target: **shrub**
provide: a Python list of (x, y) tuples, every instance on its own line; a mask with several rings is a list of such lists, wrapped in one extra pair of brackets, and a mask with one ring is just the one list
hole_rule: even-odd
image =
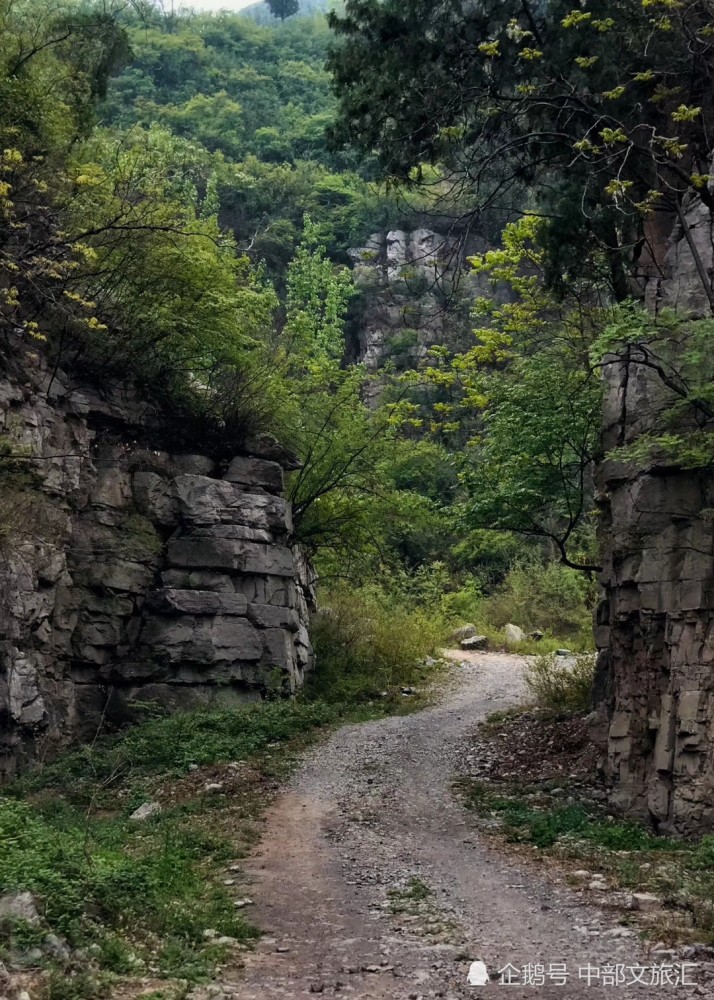
[(137, 929), (183, 940), (199, 938), (207, 925), (241, 938), (254, 934), (235, 910), (227, 893), (217, 886), (208, 891), (198, 867), (191, 832), (169, 816), (138, 834), (118, 819), (90, 820), (81, 812), (66, 812), (61, 824), (28, 803), (0, 799), (0, 838), (5, 846), (0, 864), (0, 891), (26, 889), (39, 897), (48, 925), (76, 946), (103, 935), (103, 927), (122, 929), (129, 917)]
[(509, 621), (528, 631), (538, 628), (549, 631), (558, 636), (577, 639), (585, 635), (592, 638), (591, 610), (596, 596), (595, 586), (583, 573), (556, 563), (544, 564), (528, 562), (517, 564), (510, 570), (501, 586), (484, 602), (483, 613), (486, 621), (496, 628), (502, 627)]
[(714, 834), (708, 834), (703, 837), (697, 846), (693, 856), (692, 867), (698, 870), (714, 871)]
[(308, 696), (323, 698), (330, 702), (354, 702), (377, 697), (382, 691), (413, 684), (423, 678), (423, 660), (435, 651), (443, 635), (444, 626), (437, 612), (376, 586), (352, 590), (342, 586), (323, 596), (324, 609), (315, 616), (311, 632), (316, 654), (316, 667), (308, 681)]
[(595, 655), (587, 653), (569, 657), (559, 657), (553, 654), (538, 656), (526, 669), (526, 683), (534, 695), (540, 708), (553, 713), (574, 713), (588, 711), (591, 706), (591, 695), (594, 675)]

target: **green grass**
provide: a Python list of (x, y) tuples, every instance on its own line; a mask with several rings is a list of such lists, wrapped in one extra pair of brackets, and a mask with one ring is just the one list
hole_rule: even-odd
[(403, 900), (422, 901), (433, 895), (432, 891), (424, 881), (418, 877), (414, 876), (409, 881), (406, 887), (400, 890), (392, 890), (389, 895)]
[[(271, 792), (292, 768), (300, 750), (338, 723), (412, 711), (424, 704), (431, 670), (422, 661), (435, 648), (440, 632), (424, 613), (408, 608), (382, 608), (377, 594), (361, 595), (358, 601), (345, 594), (335, 597), (336, 611), (315, 628), (319, 660), (306, 693), (293, 700), (268, 700), (233, 710), (204, 710), (153, 719), (65, 754), (7, 786), (0, 795), (0, 892), (28, 890), (36, 897), (42, 918), (40, 929), (10, 921), (0, 924), (0, 958), (21, 966), (52, 931), (73, 950), (67, 962), (44, 956), (48, 1000), (93, 1000), (107, 994), (118, 977), (154, 977), (173, 983), (206, 981), (233, 946), (216, 946), (215, 936), (250, 946), (258, 932), (234, 905), (235, 890), (223, 884), (227, 863), (242, 857), (258, 836), (256, 822), (270, 800)], [(140, 824), (129, 818), (138, 805), (155, 798), (162, 802), (162, 812)], [(206, 782), (230, 776), (230, 794), (207, 796), (202, 790)], [(420, 692), (404, 697), (401, 689), (418, 685)], [(250, 765), (239, 772), (224, 766), (240, 762)], [(415, 882), (412, 903), (424, 898)]]
[[(70, 976), (49, 977), (47, 985), (70, 1000), (104, 995), (114, 975), (140, 974), (194, 981), (205, 980), (227, 951), (204, 936), (206, 929), (246, 944), (259, 933), (236, 908), (220, 877), (228, 860), (238, 857), (251, 836), (251, 822), (268, 802), (260, 781), (237, 812), (224, 822), (220, 813), (236, 809), (236, 803), (199, 794), (204, 779), (198, 773), (195, 788), (167, 803), (160, 815), (140, 824), (128, 819), (138, 804), (190, 777), (192, 768), (248, 760), (264, 778), (284, 775), (299, 749), (340, 718), (344, 709), (322, 703), (266, 702), (234, 711), (205, 711), (157, 719), (70, 753), (7, 787), (0, 799), (0, 892), (27, 890), (36, 895), (43, 919), (40, 930), (11, 920), (0, 923), (0, 955), (22, 964), (24, 954), (41, 945), (48, 930), (60, 936), (73, 949), (90, 950), (92, 975), (78, 974), (85, 961), (61, 963)], [(51, 970), (58, 962), (49, 959), (45, 963)]]
[(115, 785), (128, 782), (134, 784), (144, 776), (160, 773), (183, 773), (192, 765), (207, 765), (218, 762), (243, 760), (265, 749), (269, 744), (289, 741), (335, 721), (339, 716), (340, 710), (320, 702), (274, 701), (259, 703), (235, 710), (202, 710), (152, 720), (125, 731), (118, 736), (105, 738), (91, 747), (80, 747), (15, 785), (20, 793), (37, 788), (59, 787), (69, 790), (75, 799), (88, 789), (94, 796), (99, 785), (103, 793)]
[(654, 892), (663, 902), (663, 911), (651, 934), (671, 942), (702, 941), (714, 943), (714, 835), (705, 836), (699, 843), (656, 835), (642, 824), (609, 817), (599, 808), (577, 803), (565, 804), (549, 795), (548, 790), (536, 785), (520, 785), (515, 782), (486, 783), (464, 778), (456, 782), (456, 791), (466, 807), (479, 815), (500, 822), (495, 832), (511, 844), (528, 845), (563, 862), (576, 862), (580, 868), (605, 874), (611, 882), (626, 890)]
[[(43, 957), (48, 1000), (92, 1000), (108, 995), (117, 977), (148, 976), (174, 982), (205, 982), (231, 949), (213, 944), (213, 936), (226, 937), (248, 946), (259, 933), (233, 904), (235, 890), (222, 884), (227, 862), (242, 857), (257, 837), (255, 822), (270, 801), (270, 790), (292, 770), (301, 750), (341, 721), (356, 721), (414, 709), (424, 702), (391, 689), (386, 699), (365, 702), (362, 689), (352, 699), (267, 701), (234, 710), (197, 711), (151, 720), (68, 753), (5, 787), (0, 798), (0, 893), (27, 890), (36, 897), (43, 921), (39, 928), (11, 920), (0, 922), (0, 959), (20, 966), (37, 964), (31, 950), (41, 948), (48, 931), (57, 935), (81, 955), (65, 961)], [(251, 765), (238, 794), (207, 796), (201, 790), (222, 765), (243, 761)], [(154, 797), (163, 802), (163, 812), (140, 824), (128, 818), (137, 806)]]
[(483, 783), (462, 778), (456, 785), (466, 807), (482, 815), (494, 815), (502, 820), (507, 837), (512, 841), (530, 843), (540, 848), (552, 847), (561, 838), (572, 836), (611, 851), (679, 851), (683, 842), (653, 835), (638, 823), (605, 818), (594, 810), (589, 810), (580, 804), (535, 806), (525, 797), (538, 791), (535, 787), (527, 786), (495, 789)]

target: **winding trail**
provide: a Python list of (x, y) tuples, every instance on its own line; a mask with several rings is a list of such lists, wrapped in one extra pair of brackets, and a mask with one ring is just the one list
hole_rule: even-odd
[[(523, 660), (513, 655), (460, 654), (442, 702), (420, 713), (344, 727), (312, 751), (270, 811), (263, 840), (246, 868), (246, 892), (256, 900), (250, 917), (267, 932), (242, 971), (224, 972), (220, 990), (240, 1000), (268, 1000), (275, 997), (300, 998), (317, 994), (368, 1000), (500, 996), (574, 999), (586, 996), (616, 998), (700, 995), (701, 987), (672, 989), (622, 985), (614, 987), (579, 979), (579, 967), (647, 963), (636, 938), (619, 936), (614, 917), (585, 905), (578, 893), (537, 876), (486, 846), (469, 824), (469, 817), (453, 796), (451, 786), (469, 731), (489, 713), (516, 705), (523, 696)], [(519, 969), (527, 963), (567, 963), (571, 978), (564, 984), (469, 986), (466, 981), (470, 960), (483, 960), (492, 974), (510, 962)], [(415, 878), (430, 891), (422, 902), (394, 894)]]

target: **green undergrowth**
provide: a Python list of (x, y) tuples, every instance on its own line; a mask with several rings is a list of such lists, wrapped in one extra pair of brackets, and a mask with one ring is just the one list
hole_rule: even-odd
[[(608, 886), (610, 898), (620, 889), (625, 893), (652, 893), (659, 902), (644, 919), (650, 926), (648, 935), (672, 943), (694, 941), (714, 944), (714, 836), (710, 835), (697, 842), (657, 835), (643, 824), (619, 819), (607, 814), (600, 805), (581, 797), (567, 778), (538, 784), (528, 784), (515, 781), (481, 781), (462, 777), (456, 784), (456, 792), (466, 807), (478, 815), (480, 826), (517, 849), (526, 845), (541, 858), (548, 858), (564, 867), (572, 883), (581, 887), (592, 879), (603, 878)], [(621, 922), (630, 922), (629, 914)]]
[(194, 711), (154, 719), (69, 753), (22, 782), (21, 787), (66, 785), (76, 782), (72, 795), (87, 782), (92, 787), (127, 780), (133, 788), (141, 787), (141, 778), (159, 773), (180, 773), (191, 765), (209, 765), (217, 762), (243, 760), (265, 749), (270, 743), (286, 742), (334, 721), (338, 712), (321, 702), (277, 701), (260, 702), (240, 708)]
[(434, 659), (448, 632), (448, 626), (443, 616), (418, 595), (400, 593), (393, 587), (373, 585), (359, 588), (335, 587), (325, 598), (322, 609), (313, 621), (311, 635), (316, 654), (316, 666), (307, 681), (308, 697), (318, 698), (334, 704), (360, 705), (400, 699), (402, 690), (409, 689), (421, 695), (436, 666)]
[[(547, 794), (538, 786), (522, 786), (493, 788), (487, 783), (462, 779), (458, 785), (467, 807), (482, 815), (488, 815), (500, 819), (507, 839), (513, 842), (531, 843), (539, 848), (550, 848), (562, 837), (575, 837), (609, 850), (618, 851), (661, 850), (672, 851), (681, 849), (681, 842), (655, 836), (639, 824), (608, 819), (593, 808), (589, 809), (580, 804), (557, 805), (549, 800)], [(534, 799), (540, 798), (542, 805), (532, 805)]]
[(554, 715), (584, 713), (591, 709), (596, 660), (595, 653), (581, 653), (572, 657), (560, 657), (553, 654), (536, 656), (526, 669), (525, 679), (538, 707), (542, 712)]
[[(592, 610), (597, 590), (583, 574), (557, 563), (531, 560), (513, 562), (498, 584), (480, 588), (475, 582), (443, 595), (440, 604), (449, 621), (458, 625), (471, 624), (489, 640), (489, 648), (528, 655), (545, 655), (564, 647), (577, 654), (593, 649)], [(520, 642), (514, 643), (507, 641), (504, 629), (510, 623), (522, 629), (526, 637)], [(542, 633), (542, 638), (535, 640), (529, 635), (535, 632)]]
[(546, 629), (542, 638), (536, 639), (527, 635), (521, 642), (512, 642), (506, 639), (503, 628), (498, 628), (474, 616), (474, 620), (467, 624), (474, 624), (479, 634), (485, 636), (488, 641), (488, 648), (494, 651), (512, 653), (525, 656), (551, 656), (558, 650), (566, 649), (574, 655), (588, 654), (593, 647), (592, 628), (584, 630), (576, 635), (564, 636), (556, 635)]
[[(119, 980), (152, 977), (180, 991), (207, 979), (230, 954), (249, 946), (258, 934), (244, 909), (235, 908), (236, 887), (224, 884), (227, 869), (245, 855), (257, 838), (259, 817), (303, 750), (341, 721), (354, 721), (415, 708), (420, 700), (394, 692), (372, 704), (315, 700), (267, 701), (233, 710), (207, 710), (154, 719), (68, 753), (7, 786), (0, 797), (0, 893), (30, 891), (42, 916), (38, 925), (7, 919), (0, 922), (0, 959), (14, 968), (41, 969), (45, 1000), (92, 1000), (110, 994)], [(162, 811), (141, 823), (129, 818), (139, 804), (159, 800)], [(46, 935), (57, 935), (68, 954), (52, 956)], [(210, 783), (221, 785), (220, 790), (205, 790)]]

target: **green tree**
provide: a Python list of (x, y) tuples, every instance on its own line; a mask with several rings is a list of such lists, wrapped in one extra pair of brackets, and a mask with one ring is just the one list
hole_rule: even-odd
[(62, 296), (65, 285), (81, 262), (81, 251), (61, 228), (57, 207), (70, 182), (66, 166), (70, 150), (92, 131), (95, 100), (104, 93), (108, 77), (129, 55), (126, 33), (117, 21), (117, 6), (110, 2), (100, 8), (68, 2), (31, 2), (0, 0), (0, 219), (0, 324), (23, 328), (39, 342), (45, 339), (39, 313), (54, 313), (60, 324), (78, 319), (76, 305)]
[(268, 5), (273, 16), (282, 20), (292, 16), (298, 12), (299, 8), (299, 0), (267, 0)]
[(583, 283), (564, 299), (549, 289), (543, 279), (547, 256), (539, 240), (544, 221), (536, 216), (527, 216), (505, 228), (501, 247), (470, 258), (472, 266), (494, 286), (494, 296), (484, 295), (475, 301), (473, 343), (466, 351), (452, 352), (445, 344), (434, 348), (420, 371), (406, 374), (405, 380), (422, 388), (434, 387), (440, 395), (426, 409), (433, 431), (448, 440), (465, 442), (461, 479), (465, 495), (458, 503), (458, 515), (466, 531), (489, 529), (547, 539), (563, 564), (591, 571), (596, 568), (589, 553), (581, 555), (592, 505), (592, 472), (598, 449), (601, 401), (600, 368), (592, 361), (592, 344), (610, 313), (590, 284)]
[[(595, 243), (608, 267), (611, 290), (620, 300), (632, 293), (641, 270), (654, 271), (661, 251), (660, 215), (683, 217), (683, 198), (697, 194), (711, 213), (714, 195), (708, 188), (711, 125), (714, 121), (714, 92), (709, 84), (714, 67), (714, 9), (710, 0), (608, 0), (574, 6), (571, 0), (489, 0), (465, 5), (458, 0), (434, 4), (427, 0), (347, 0), (344, 13), (331, 12), (330, 22), (342, 40), (329, 57), (340, 102), (340, 117), (333, 138), (366, 151), (377, 149), (384, 172), (406, 183), (418, 183), (425, 164), (437, 166), (448, 183), (473, 199), (472, 215), (480, 219), (497, 205), (520, 203), (532, 191), (549, 223), (542, 233), (549, 252), (549, 278), (555, 285), (581, 271)], [(710, 281), (703, 275), (713, 305)]]
[(598, 565), (573, 555), (571, 549), (583, 546), (592, 508), (592, 472), (599, 442), (602, 385), (596, 373), (578, 368), (569, 352), (558, 345), (515, 360), (506, 372), (489, 377), (490, 398), (483, 415), (483, 431), (472, 447), (471, 458), (463, 477), (469, 495), (464, 507), (465, 522), (471, 527), (484, 527), (548, 539), (554, 546), (559, 560), (569, 567), (594, 572)]
[(318, 365), (322, 362), (340, 362), (344, 354), (344, 322), (348, 301), (354, 293), (351, 275), (345, 267), (335, 267), (326, 256), (326, 248), (310, 218), (306, 216), (302, 242), (288, 268), (286, 305), (287, 319), (283, 335), (288, 355), (294, 357), (299, 366)]
[(387, 546), (388, 527), (406, 516), (414, 498), (396, 487), (392, 467), (400, 420), (399, 403), (371, 410), (364, 400), (367, 375), (362, 365), (344, 365), (344, 323), (348, 303), (354, 291), (348, 269), (330, 263), (318, 231), (309, 218), (305, 222), (305, 237), (288, 269), (285, 324), (278, 343), (284, 394), (280, 436), (293, 447), (304, 464), (289, 480), (289, 495), (293, 505), (297, 536), (315, 553), (319, 552), (322, 568), (345, 574), (364, 562), (367, 551), (378, 552)]

